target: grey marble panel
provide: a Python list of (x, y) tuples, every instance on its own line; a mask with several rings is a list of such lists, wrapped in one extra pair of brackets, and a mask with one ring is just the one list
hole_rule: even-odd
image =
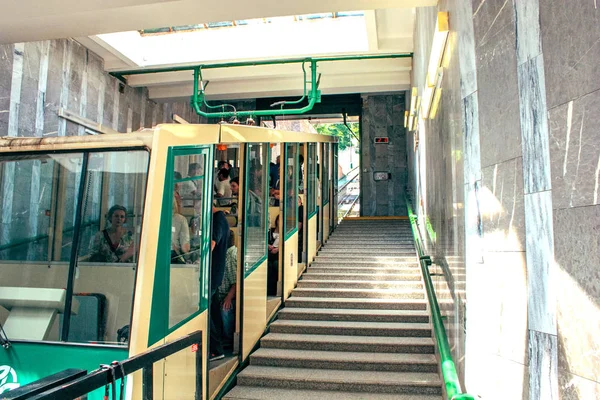
[(525, 222), (522, 165), (521, 157), (482, 169), (483, 180), (481, 205), (484, 239), (484, 246), (486, 251), (525, 251)]
[(463, 101), (462, 108), (464, 129), (463, 127), (464, 137), (464, 177), (465, 183), (472, 184), (477, 181), (481, 180), (481, 161), (480, 138), (479, 110), (478, 105), (478, 99), (477, 92), (466, 97)]
[[(521, 137), (519, 121), (519, 108), (518, 87), (515, 42), (516, 38), (514, 25), (509, 25), (497, 33), (492, 40), (484, 41), (476, 48), (477, 60), (478, 101), (480, 128), (481, 156), (481, 165), (484, 167), (521, 156)], [(505, 8), (502, 14), (512, 14), (512, 6), (509, 9)], [(507, 21), (512, 22), (512, 18), (505, 17)]]
[(44, 108), (44, 136), (57, 136), (59, 128), (59, 119), (57, 113), (60, 103), (62, 92), (64, 47), (67, 41), (61, 40), (50, 41), (47, 83)]
[(556, 335), (551, 335), (544, 333), (531, 330), (529, 334), (529, 373), (530, 379), (529, 394), (529, 398), (533, 400), (558, 400), (558, 380), (557, 339)]
[(495, 1), (477, 0), (473, 0), (472, 8), (473, 10), (473, 23), (475, 44), (476, 48), (483, 46), (488, 42), (498, 41), (501, 36), (514, 35), (515, 26), (513, 5), (511, 0), (499, 0)]
[(8, 130), (7, 134), (14, 137), (18, 136), (19, 128), (19, 116), (21, 100), (21, 92), (23, 76), (24, 50), (24, 43), (19, 43), (14, 45), (12, 54), (13, 58), (11, 79), (10, 102), (8, 125)]
[(540, 12), (542, 43), (548, 88), (548, 107), (553, 108), (591, 92), (600, 89), (600, 30), (600, 4), (593, 0), (575, 2), (571, 1), (540, 0)]
[(551, 179), (549, 145), (549, 133), (543, 62), (542, 56), (538, 56), (518, 67), (520, 109), (521, 131), (523, 147), (522, 151), (523, 157), (524, 185), (525, 193), (531, 193), (551, 189)]
[(539, 16), (539, 0), (530, 0), (526, 1), (520, 0), (513, 0), (515, 15), (517, 34), (517, 60), (520, 65), (540, 55), (542, 51)]
[(40, 63), (38, 75), (38, 87), (36, 103), (35, 135), (38, 137), (42, 137), (44, 133), (44, 126), (46, 109), (45, 105), (48, 77), (50, 41), (46, 41), (42, 42), (39, 42), (40, 54)]
[(562, 400), (572, 400), (595, 399), (600, 399), (600, 383), (580, 377), (576, 375), (572, 374), (567, 371), (559, 369), (558, 375), (559, 383), (559, 398)]
[(600, 382), (600, 364), (597, 359), (600, 352), (600, 284), (600, 227), (600, 205), (554, 210), (554, 232), (555, 254), (560, 283), (557, 287), (557, 298), (559, 337), (559, 367), (584, 378)]
[(552, 212), (552, 195), (550, 191), (529, 194), (525, 194), (526, 249), (527, 253), (527, 267), (529, 294), (529, 329), (555, 335), (557, 334), (556, 315), (556, 288), (557, 284), (554, 257), (554, 244)]
[(477, 90), (477, 75), (476, 66), (475, 43), (473, 23), (473, 17), (472, 0), (459, 0), (455, 2), (455, 13), (450, 14), (451, 21), (451, 26), (455, 26), (458, 34), (458, 55), (460, 67), (460, 82), (461, 98), (464, 98)]
[(600, 123), (600, 90), (553, 109), (549, 112), (550, 130), (550, 149), (553, 201), (553, 208), (561, 208), (587, 206), (600, 203), (600, 153), (600, 131), (598, 127)]

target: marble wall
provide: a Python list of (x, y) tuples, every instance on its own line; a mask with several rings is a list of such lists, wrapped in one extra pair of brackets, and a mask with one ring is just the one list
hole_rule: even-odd
[(545, 78), (545, 98), (548, 111), (549, 131), (550, 191), (545, 200), (548, 218), (552, 216), (557, 307), (556, 312), (558, 359), (558, 389), (560, 398), (566, 400), (600, 398), (600, 364), (598, 360), (600, 352), (600, 275), (597, 268), (600, 263), (600, 204), (599, 195), (600, 177), (600, 8), (596, 1), (564, 2), (539, 0), (539, 14), (543, 71)]
[[(407, 184), (407, 152), (406, 131), (404, 127), (405, 95), (364, 95), (363, 100), (363, 105), (361, 125), (361, 149), (360, 156), (361, 170), (360, 207), (362, 216), (391, 216), (406, 215), (406, 207), (404, 201), (404, 194)], [(382, 181), (374, 181), (373, 172), (387, 172), (391, 174), (391, 179)], [(389, 144), (374, 144), (375, 137), (388, 137)]]

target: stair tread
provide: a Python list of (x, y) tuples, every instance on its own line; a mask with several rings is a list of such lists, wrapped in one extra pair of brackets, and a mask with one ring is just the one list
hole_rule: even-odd
[(367, 328), (390, 329), (398, 329), (431, 330), (430, 324), (426, 323), (381, 322), (346, 321), (323, 321), (301, 320), (277, 320), (272, 323), (271, 326), (286, 326), (309, 327), (315, 326), (316, 327), (327, 327), (350, 328)]
[(339, 298), (317, 297), (291, 297), (287, 300), (311, 302), (317, 302), (315, 301), (324, 302), (329, 302), (336, 303), (334, 302), (353, 303), (378, 303), (376, 304), (387, 303), (395, 304), (402, 303), (413, 303), (426, 304), (426, 301), (422, 299), (405, 299), (375, 298)]
[(403, 280), (390, 280), (382, 281), (360, 280), (329, 280), (325, 279), (321, 280), (310, 279), (310, 276), (305, 275), (301, 280), (302, 282), (309, 283), (319, 283), (324, 284), (328, 283), (345, 284), (343, 283), (352, 284), (369, 284), (380, 285), (384, 284), (389, 285), (395, 284), (396, 285), (403, 285), (401, 284), (410, 285), (415, 285), (421, 283), (417, 281)]
[(248, 386), (237, 386), (224, 396), (224, 400), (271, 400), (275, 399), (296, 400), (320, 400), (324, 399), (335, 400), (440, 400), (440, 396), (415, 394), (392, 394), (363, 392), (359, 393), (321, 390), (308, 390), (288, 389)]
[(332, 309), (310, 308), (295, 308), (287, 307), (280, 310), (279, 315), (284, 314), (305, 314), (308, 316), (316, 314), (333, 314), (340, 315), (371, 316), (425, 316), (429, 317), (429, 313), (427, 311), (411, 310), (393, 310), (349, 309)]
[(429, 345), (433, 346), (434, 343), (432, 337), (397, 337), (375, 336), (332, 335), (305, 334), (293, 333), (270, 333), (260, 340), (273, 341), (300, 341), (317, 343), (321, 342), (359, 344), (379, 344), (402, 345)]
[(302, 368), (288, 368), (264, 366), (253, 366), (251, 365), (241, 372), (237, 377), (250, 377), (273, 379), (281, 379), (299, 381), (318, 381), (363, 384), (368, 383), (382, 385), (391, 385), (408, 384), (418, 386), (437, 386), (441, 385), (441, 381), (437, 373), (415, 372), (363, 371), (345, 370), (308, 369)]
[(369, 289), (359, 288), (361, 289), (353, 288), (297, 288), (291, 293), (293, 298), (294, 293), (309, 292), (309, 291), (318, 292), (346, 292), (359, 293), (357, 292), (372, 293), (390, 294), (399, 293), (423, 293), (423, 289), (407, 288), (381, 288)]
[(392, 363), (431, 364), (438, 364), (435, 355), (431, 354), (399, 353), (378, 353), (335, 351), (295, 350), (295, 349), (260, 348), (250, 357), (276, 358), (302, 360), (312, 360), (361, 363), (362, 362), (387, 364)]

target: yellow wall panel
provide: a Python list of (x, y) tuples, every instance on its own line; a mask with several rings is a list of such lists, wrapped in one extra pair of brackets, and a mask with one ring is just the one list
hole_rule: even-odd
[(284, 300), (288, 298), (291, 292), (295, 287), (297, 282), (298, 256), (298, 233), (296, 232), (285, 241), (283, 263), (285, 267), (284, 278)]
[(267, 281), (267, 266), (268, 262), (266, 259), (262, 264), (251, 273), (244, 281), (243, 333), (242, 356), (244, 360), (263, 334), (266, 323), (266, 303)]

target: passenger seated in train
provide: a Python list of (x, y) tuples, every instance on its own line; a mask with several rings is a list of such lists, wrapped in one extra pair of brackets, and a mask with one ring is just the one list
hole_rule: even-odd
[(279, 216), (278, 214), (274, 221), (274, 226), (269, 230), (268, 237), (268, 264), (267, 287), (267, 295), (272, 296), (277, 296), (277, 284), (279, 272), (278, 264), (279, 256), (279, 245), (280, 241), (279, 234)]
[[(193, 206), (193, 200), (201, 196), (202, 188), (197, 186), (200, 184), (200, 181), (191, 180), (180, 183), (180, 193), (183, 200), (183, 205), (187, 207)], [(188, 167), (188, 177), (201, 176), (203, 173), (201, 164), (197, 163), (190, 163)]]
[(239, 179), (240, 178), (236, 177), (230, 180), (231, 196), (231, 209), (230, 211), (231, 215), (237, 215), (237, 207), (239, 200)]
[(126, 208), (120, 205), (113, 205), (107, 212), (106, 217), (110, 227), (97, 233), (92, 240), (90, 251), (90, 257), (89, 261), (94, 262), (116, 263), (121, 262), (132, 262), (135, 250), (132, 232), (128, 231), (124, 226), (127, 220), (127, 212)]
[[(181, 209), (183, 205), (182, 198), (180, 192), (181, 190), (180, 183), (175, 183), (174, 188), (174, 194), (177, 204), (179, 210), (182, 210)], [(178, 180), (182, 179), (182, 174), (176, 171), (174, 173), (174, 180)]]
[(223, 347), (227, 350), (233, 349), (233, 338), (235, 330), (235, 319), (237, 270), (237, 254), (238, 250), (235, 244), (235, 234), (230, 230), (228, 242), (228, 247), (226, 255), (226, 261), (225, 274), (222, 282), (218, 290), (217, 295), (220, 307), (220, 311), (222, 319), (222, 341)]
[(230, 204), (230, 199), (232, 195), (229, 178), (229, 169), (223, 168), (219, 170), (215, 184), (215, 197), (224, 199), (222, 200), (218, 200), (218, 205), (222, 206)]
[(180, 214), (180, 209), (177, 204), (177, 200), (174, 196), (173, 201), (172, 232), (171, 264), (185, 264), (187, 255), (190, 251), (190, 234), (187, 220), (184, 216)]

